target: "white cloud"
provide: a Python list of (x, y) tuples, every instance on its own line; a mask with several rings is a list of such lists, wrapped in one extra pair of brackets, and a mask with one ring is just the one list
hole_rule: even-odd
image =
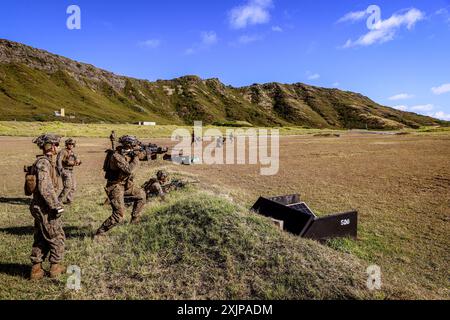
[(246, 4), (236, 7), (231, 10), (229, 14), (229, 20), (230, 26), (234, 29), (241, 29), (245, 28), (250, 25), (264, 24), (269, 22), (271, 18), (270, 12), (269, 12), (273, 4), (272, 0), (248, 0)]
[(392, 101), (403, 100), (410, 99), (414, 97), (414, 95), (412, 95), (405, 93), (400, 93), (402, 94), (398, 94), (393, 96), (388, 99)]
[(432, 117), (443, 120), (450, 121), (450, 114), (448, 114), (442, 111), (437, 111), (439, 112), (431, 113), (427, 114), (431, 117)]
[(450, 83), (449, 83), (436, 87), (434, 87), (431, 89), (432, 91), (435, 95), (439, 95), (450, 92)]
[(439, 16), (443, 17), (444, 21), (449, 24), (450, 24), (450, 13), (448, 8), (450, 8), (450, 7), (446, 8), (442, 8), (438, 10), (437, 10), (435, 14)]
[(308, 80), (318, 80), (320, 78), (320, 74), (316, 73), (314, 74), (312, 74), (308, 76)]
[(238, 43), (241, 44), (248, 44), (259, 41), (263, 39), (263, 37), (259, 35), (243, 35), (238, 38)]
[(425, 18), (425, 14), (421, 11), (417, 9), (413, 8), (403, 12), (392, 15), (389, 19), (381, 20), (374, 24), (374, 29), (362, 36), (358, 39), (354, 41), (350, 40), (347, 41), (343, 48), (347, 48), (361, 46), (369, 46), (375, 44), (381, 44), (389, 41), (393, 41), (399, 29), (406, 26), (406, 29), (411, 30), (417, 23)]
[(339, 88), (340, 84), (339, 82), (335, 82), (335, 84), (334, 82), (332, 86), (337, 88), (338, 86)]
[(368, 15), (367, 11), (359, 11), (355, 12), (350, 12), (345, 15), (337, 21), (337, 23), (341, 23), (349, 21), (353, 22), (358, 21), (363, 19)]
[(150, 40), (143, 41), (138, 44), (142, 47), (144, 47), (154, 49), (159, 47), (161, 45), (161, 41), (158, 39), (148, 39)]
[(215, 31), (204, 31), (206, 32), (201, 32), (200, 37), (201, 35), (201, 43), (197, 43), (192, 46), (192, 47), (185, 50), (185, 54), (187, 55), (191, 55), (203, 50), (207, 49), (218, 43), (218, 37)]
[(210, 31), (206, 32), (202, 32), (201, 35), (202, 39), (202, 43), (207, 46), (210, 46), (215, 44), (218, 42), (218, 38), (216, 33), (213, 31)]
[(408, 109), (408, 107), (404, 105), (400, 105), (396, 106), (393, 106), (393, 108), (401, 111), (407, 111)]
[(427, 105), (418, 105), (411, 107), (411, 110), (414, 111), (424, 112), (433, 110), (434, 109), (434, 105), (430, 104), (425, 104)]
[(272, 31), (277, 32), (283, 32), (283, 29), (279, 26), (273, 26), (272, 29)]
[(398, 110), (405, 111), (409, 111), (418, 112), (434, 118), (443, 120), (450, 121), (450, 114), (443, 112), (445, 111), (430, 112), (436, 107), (432, 104), (427, 104), (425, 105), (418, 105), (410, 107), (403, 105), (393, 106), (393, 108)]
[(187, 55), (191, 55), (195, 53), (196, 53), (195, 49), (191, 48), (189, 48), (185, 50), (185, 54)]

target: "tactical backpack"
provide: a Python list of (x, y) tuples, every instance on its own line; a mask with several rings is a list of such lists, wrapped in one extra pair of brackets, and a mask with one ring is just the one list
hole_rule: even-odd
[(147, 182), (143, 184), (145, 185), (142, 185), (142, 189), (143, 189), (148, 193), (150, 189), (150, 187), (155, 183), (159, 181), (155, 178), (151, 178), (151, 179), (147, 181)]
[(114, 155), (115, 151), (110, 149), (105, 152), (107, 154), (106, 155), (103, 166), (103, 170), (105, 173), (105, 179), (109, 180), (110, 181), (117, 179), (117, 173), (111, 169), (111, 161)]
[(34, 165), (32, 166), (25, 166), (24, 168), (24, 172), (26, 173), (25, 177), (24, 192), (26, 196), (30, 196), (34, 194), (35, 191), (37, 186), (37, 182)]
[(42, 159), (40, 156), (32, 166), (25, 166), (24, 169), (25, 174), (24, 192), (26, 196), (32, 196), (36, 190), (37, 186), (37, 174), (36, 165), (38, 161)]

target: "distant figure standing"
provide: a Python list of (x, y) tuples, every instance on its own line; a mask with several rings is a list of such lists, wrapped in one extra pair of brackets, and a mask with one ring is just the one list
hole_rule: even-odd
[(76, 140), (70, 138), (65, 141), (66, 148), (62, 150), (58, 153), (57, 160), (57, 169), (58, 173), (61, 177), (63, 182), (63, 189), (60, 194), (58, 198), (61, 203), (66, 204), (72, 204), (76, 190), (76, 181), (74, 173), (74, 167), (81, 165), (81, 161), (78, 158), (73, 149), (76, 147)]
[(224, 144), (224, 138), (219, 136), (216, 139), (216, 148), (222, 148)]
[(230, 131), (229, 138), (230, 143), (233, 143), (234, 141), (234, 135), (232, 131), (231, 133)]
[(110, 137), (111, 145), (112, 150), (115, 150), (116, 148), (116, 134), (114, 130), (111, 133)]

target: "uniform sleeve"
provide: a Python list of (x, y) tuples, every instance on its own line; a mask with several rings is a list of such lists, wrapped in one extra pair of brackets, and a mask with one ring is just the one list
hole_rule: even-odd
[(132, 175), (137, 168), (139, 164), (139, 160), (136, 156), (131, 163), (128, 163), (124, 157), (118, 154), (114, 154), (113, 158), (117, 167), (125, 174), (128, 175)]
[(50, 209), (56, 209), (60, 207), (60, 204), (56, 193), (53, 184), (51, 176), (51, 170), (53, 170), (52, 166), (49, 161), (45, 160), (40, 160), (36, 165), (37, 170), (38, 174), (38, 179), (37, 184), (38, 190), (42, 197), (48, 205)]
[(59, 152), (57, 156), (56, 167), (57, 165), (58, 174), (62, 174), (61, 173), (63, 169), (63, 162), (64, 154), (64, 150), (63, 150)]
[(80, 160), (77, 154), (73, 153), (74, 164), (77, 165), (77, 162)]
[(145, 159), (148, 157), (147, 152), (143, 151), (138, 151), (137, 154), (137, 158), (141, 161), (147, 160)]
[(165, 194), (163, 189), (160, 183), (155, 183), (154, 186), (156, 192), (159, 196), (163, 197)]

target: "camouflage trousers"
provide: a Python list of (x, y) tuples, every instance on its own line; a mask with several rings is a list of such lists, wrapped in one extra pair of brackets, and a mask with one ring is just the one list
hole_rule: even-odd
[(34, 227), (34, 241), (31, 256), (31, 260), (33, 264), (41, 263), (49, 256), (50, 263), (55, 264), (59, 263), (63, 260), (65, 247), (65, 236), (63, 228), (62, 220), (53, 213), (48, 210), (45, 205), (41, 205), (33, 201), (30, 207), (31, 213), (35, 220)]
[(63, 183), (63, 189), (59, 196), (59, 201), (62, 202), (73, 202), (76, 189), (77, 186), (75, 176), (73, 171), (71, 170), (64, 169), (61, 175)]
[(121, 184), (113, 184), (107, 186), (106, 189), (112, 208), (112, 214), (102, 225), (98, 230), (97, 233), (104, 233), (110, 230), (119, 224), (124, 220), (125, 212), (125, 197), (133, 202), (132, 219), (138, 219), (142, 212), (146, 203), (146, 194), (144, 190), (138, 187), (132, 186), (128, 188)]

